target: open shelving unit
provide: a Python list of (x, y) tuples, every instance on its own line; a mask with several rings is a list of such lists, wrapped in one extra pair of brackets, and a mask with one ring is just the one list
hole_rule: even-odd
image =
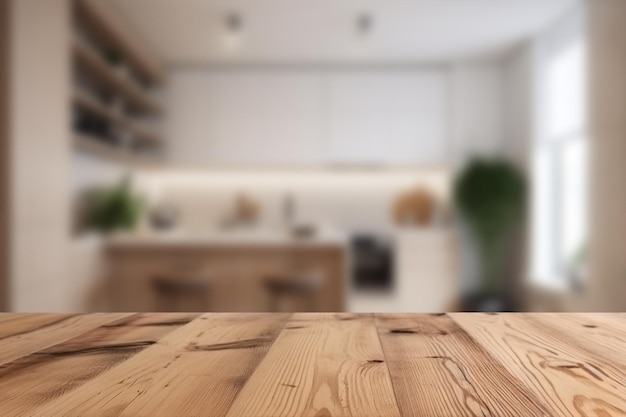
[(166, 143), (158, 129), (165, 112), (158, 98), (164, 87), (166, 79), (162, 65), (122, 22), (103, 7), (101, 2), (90, 0), (74, 0), (74, 33), (71, 46), (74, 72), (74, 85), (72, 94), (74, 145), (76, 149), (125, 164), (133, 163), (158, 162)]
[(96, 99), (83, 91), (76, 89), (73, 96), (73, 101), (76, 106), (110, 121), (115, 124), (120, 126), (126, 129), (130, 132), (139, 140), (159, 145), (163, 143), (162, 137), (157, 133), (150, 129), (146, 128), (139, 124), (131, 118), (122, 114), (117, 113), (112, 109), (101, 103)]
[(112, 160), (122, 164), (131, 165), (135, 167), (148, 167), (153, 166), (159, 162), (157, 160), (139, 155), (136, 155), (123, 149), (104, 143), (97, 138), (87, 134), (75, 133), (73, 140), (73, 145), (75, 149), (80, 150), (107, 160)]

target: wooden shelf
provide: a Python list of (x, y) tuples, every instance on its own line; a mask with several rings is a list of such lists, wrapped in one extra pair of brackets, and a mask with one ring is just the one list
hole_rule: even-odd
[(158, 164), (158, 160), (145, 156), (137, 155), (128, 150), (112, 145), (107, 144), (87, 134), (76, 133), (73, 140), (74, 148), (111, 161), (137, 166), (153, 166)]
[(76, 35), (73, 40), (73, 45), (74, 55), (78, 64), (87, 69), (104, 84), (126, 99), (130, 106), (140, 111), (159, 116), (163, 112), (161, 106), (138, 87), (132, 80), (116, 72), (100, 55), (97, 51)]
[(162, 85), (165, 80), (165, 72), (162, 66), (147, 49), (147, 46), (140, 44), (136, 38), (132, 35), (120, 21), (119, 16), (113, 16), (104, 9), (101, 2), (89, 0), (81, 0), (77, 1), (77, 17), (84, 22), (94, 34), (111, 46), (122, 55), (127, 62), (144, 78), (151, 83), (158, 85)]
[[(158, 121), (164, 112), (159, 102), (151, 95), (151, 91), (161, 91), (165, 83), (165, 71), (161, 62), (144, 46), (114, 9), (108, 7), (100, 0), (74, 0), (74, 35), (71, 39), (72, 60), (74, 71), (74, 88), (72, 94), (72, 105), (79, 113), (87, 113), (128, 134), (132, 139), (127, 147), (120, 143), (111, 143), (96, 136), (79, 132), (72, 132), (74, 149), (91, 154), (99, 158), (130, 166), (159, 166), (159, 155), (164, 143), (163, 137), (148, 126), (141, 123), (143, 117)], [(100, 99), (97, 92), (92, 92), (90, 88), (80, 88), (85, 82), (94, 84), (107, 93), (107, 100)], [(110, 54), (119, 55), (122, 65), (117, 66), (106, 58)], [(121, 105), (117, 108), (107, 105), (109, 96)]]
[(162, 145), (163, 141), (161, 136), (147, 128), (143, 127), (126, 116), (117, 113), (103, 104), (99, 102), (96, 98), (92, 97), (87, 93), (79, 89), (75, 89), (73, 96), (74, 103), (81, 108), (99, 116), (126, 129), (138, 140), (156, 145)]

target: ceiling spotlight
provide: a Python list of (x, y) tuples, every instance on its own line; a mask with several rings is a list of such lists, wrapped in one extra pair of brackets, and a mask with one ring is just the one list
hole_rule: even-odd
[(232, 13), (227, 14), (225, 20), (226, 27), (230, 33), (237, 33), (241, 31), (243, 24), (243, 20), (240, 14), (232, 12)]
[(242, 39), (243, 21), (242, 17), (239, 13), (235, 12), (230, 12), (224, 16), (224, 23), (223, 44), (227, 50), (232, 51), (237, 50), (241, 47)]
[(371, 30), (373, 25), (373, 19), (369, 13), (362, 13), (357, 16), (356, 22), (356, 26), (357, 32), (361, 35), (365, 35), (372, 31)]

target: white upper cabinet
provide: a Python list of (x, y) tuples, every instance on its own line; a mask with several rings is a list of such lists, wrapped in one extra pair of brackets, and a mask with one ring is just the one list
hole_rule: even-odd
[(231, 165), (238, 166), (259, 165), (264, 166), (309, 165), (323, 163), (323, 125), (321, 107), (323, 88), (318, 74), (300, 71), (254, 70), (216, 70), (212, 71), (177, 71), (172, 78), (170, 88), (171, 113), (169, 127), (172, 140), (170, 154), (174, 163), (188, 163), (198, 165)]
[(170, 77), (168, 134), (170, 138), (169, 156), (172, 163), (206, 166), (299, 166), (322, 165), (399, 165), (442, 162), (446, 148), (446, 91), (445, 78), (440, 72), (420, 70), (409, 71), (389, 70), (372, 71), (368, 70), (247, 69), (225, 70), (175, 70)]
[(329, 75), (328, 123), (328, 158), (330, 162), (341, 164), (379, 164), (386, 165), (422, 163), (427, 164), (444, 162), (447, 142), (446, 137), (446, 77), (439, 71), (409, 71), (391, 70), (369, 71), (356, 70), (336, 72)]

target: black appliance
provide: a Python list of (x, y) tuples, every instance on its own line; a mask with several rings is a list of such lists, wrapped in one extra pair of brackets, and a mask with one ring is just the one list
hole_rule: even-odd
[(360, 233), (353, 235), (351, 240), (352, 258), (352, 269), (353, 287), (356, 289), (391, 290), (393, 288), (394, 266), (394, 258), (393, 241), (389, 237), (370, 233)]

